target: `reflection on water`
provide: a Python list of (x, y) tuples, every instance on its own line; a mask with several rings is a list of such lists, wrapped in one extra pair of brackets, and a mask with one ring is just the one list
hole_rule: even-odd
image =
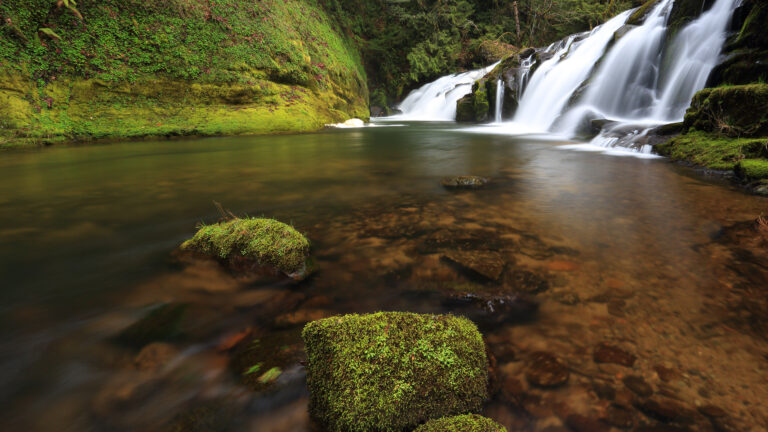
[[(38, 152), (5, 154), (0, 157), (0, 245), (0, 425), (20, 430), (226, 430), (290, 431), (308, 429), (300, 331), (306, 321), (339, 313), (390, 310), (467, 313), (480, 322), (496, 360), (496, 391), (485, 412), (515, 430), (539, 430), (579, 419), (646, 424), (670, 422), (703, 431), (712, 421), (747, 431), (768, 423), (768, 394), (765, 289), (768, 284), (767, 240), (750, 223), (768, 207), (765, 199), (748, 196), (715, 179), (703, 179), (664, 160), (644, 160), (558, 150), (557, 143), (493, 135), (458, 133), (443, 125), (369, 128), (290, 136), (225, 138), (53, 148)], [(259, 281), (224, 271), (216, 263), (178, 260), (171, 251), (194, 232), (196, 222), (217, 220), (214, 200), (239, 214), (263, 215), (290, 222), (310, 237), (319, 272), (301, 285)], [(178, 336), (141, 349), (117, 343), (114, 336), (159, 304), (186, 304)], [(497, 319), (471, 307), (457, 310), (451, 300), (468, 292), (485, 297), (518, 293), (539, 306), (534, 319)], [(529, 385), (529, 362), (540, 350), (553, 354), (572, 371), (566, 386), (549, 391)], [(443, 175), (478, 174), (494, 180), (485, 190), (451, 193), (439, 187)], [(592, 351), (603, 342), (638, 357), (632, 368), (596, 362)], [(280, 377), (267, 385), (242, 372), (257, 363), (282, 370)], [(686, 418), (662, 419), (658, 411), (675, 403), (695, 413)], [(720, 407), (726, 415), (713, 417), (700, 407)]]

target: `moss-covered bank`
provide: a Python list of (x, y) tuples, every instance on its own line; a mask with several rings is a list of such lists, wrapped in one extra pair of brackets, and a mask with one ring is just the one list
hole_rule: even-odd
[(488, 395), (487, 361), (483, 340), (475, 325), (467, 319), (448, 315), (422, 315), (398, 312), (389, 312), (364, 315), (349, 315), (314, 321), (305, 327), (302, 335), (306, 345), (308, 382), (310, 393), (310, 414), (330, 431), (399, 431), (411, 429), (430, 419), (478, 411)]
[(82, 0), (76, 5), (81, 16), (48, 0), (5, 0), (0, 3), (0, 147), (64, 141), (182, 135), (214, 135), (313, 131), (328, 123), (368, 115), (366, 77), (359, 54), (348, 37), (335, 31), (337, 24), (315, 0), (266, 0), (262, 2), (177, 0), (150, 3), (142, 0)]

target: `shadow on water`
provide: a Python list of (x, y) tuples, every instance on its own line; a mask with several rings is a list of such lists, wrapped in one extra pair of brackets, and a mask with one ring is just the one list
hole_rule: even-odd
[[(750, 223), (768, 208), (765, 199), (745, 195), (719, 180), (702, 178), (664, 160), (644, 160), (558, 150), (558, 143), (490, 135), (458, 133), (447, 123), (322, 132), (308, 135), (223, 138), (51, 148), (41, 152), (4, 154), (0, 162), (6, 181), (0, 184), (0, 396), (2, 425), (25, 430), (309, 430), (300, 332), (304, 322), (340, 313), (386, 310), (466, 314), (480, 324), (494, 358), (494, 395), (485, 412), (514, 430), (537, 431), (581, 416), (606, 422), (620, 417), (637, 425), (659, 422), (648, 401), (660, 395), (694, 407), (714, 405), (723, 409), (733, 424), (750, 427), (766, 421), (768, 346), (765, 338), (766, 239)], [(200, 223), (218, 219), (213, 200), (240, 214), (274, 217), (291, 223), (310, 237), (319, 272), (298, 285), (256, 279), (226, 272), (215, 262), (180, 259), (171, 253)], [(567, 385), (553, 389), (541, 388), (531, 376), (531, 362), (552, 355), (571, 372)], [(117, 336), (151, 310), (160, 328), (173, 331), (154, 335), (151, 343), (128, 344)], [(450, 193), (439, 185), (443, 176), (475, 174), (493, 179), (488, 188)], [(631, 368), (596, 362), (593, 351), (604, 343), (638, 358)], [(655, 396), (638, 396), (624, 378), (637, 375)], [(276, 379), (261, 379), (274, 367), (282, 372)], [(688, 428), (702, 427), (700, 415), (691, 418)]]

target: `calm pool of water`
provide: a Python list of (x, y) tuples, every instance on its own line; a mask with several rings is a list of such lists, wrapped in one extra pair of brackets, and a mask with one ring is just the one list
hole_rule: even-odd
[[(747, 195), (718, 178), (708, 178), (663, 159), (648, 160), (562, 150), (557, 142), (463, 132), (443, 123), (331, 131), (304, 135), (220, 138), (62, 147), (0, 155), (0, 424), (7, 430), (193, 430), (191, 424), (213, 424), (208, 430), (309, 430), (299, 336), (302, 322), (336, 313), (399, 309), (421, 312), (452, 312), (442, 298), (465, 289), (504, 292), (514, 285), (507, 278), (524, 270), (547, 286), (532, 296), (540, 306), (536, 319), (483, 327), (491, 349), (515, 355), (499, 355), (497, 373), (503, 386), (485, 412), (515, 430), (541, 430), (575, 413), (603, 419), (608, 402), (595, 395), (595, 382), (606, 382), (621, 394), (624, 375), (640, 375), (657, 393), (695, 408), (712, 404), (724, 409), (734, 424), (758, 429), (768, 422), (768, 343), (760, 334), (768, 271), (762, 234), (731, 234), (731, 228), (768, 212), (768, 200)], [(267, 216), (289, 222), (310, 237), (319, 272), (300, 286), (261, 282), (230, 274), (212, 263), (179, 261), (171, 252), (202, 222), (217, 221), (216, 201), (238, 215)], [(115, 343), (112, 337), (141, 316), (149, 305), (179, 301), (189, 305), (184, 337), (163, 346), (159, 368), (143, 368), (135, 350)], [(255, 337), (281, 339), (283, 378), (273, 388), (261, 389), (240, 374), (241, 349), (228, 346)], [(544, 350), (557, 356), (572, 369), (568, 385), (554, 390), (536, 389), (526, 382), (527, 355)], [(482, 278), (450, 258), (452, 251), (480, 252), (504, 263), (501, 278)], [(637, 365), (626, 370), (593, 362), (592, 347), (606, 341), (637, 355)], [(440, 187), (442, 176), (478, 174), (493, 179), (486, 189), (454, 193)], [(653, 424), (660, 420), (637, 412), (634, 424)], [(509, 395), (518, 380), (526, 403)], [(665, 380), (658, 367), (679, 372), (679, 378)]]

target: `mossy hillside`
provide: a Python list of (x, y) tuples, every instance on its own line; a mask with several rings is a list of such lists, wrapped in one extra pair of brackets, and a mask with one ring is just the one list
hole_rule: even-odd
[(697, 131), (692, 131), (674, 138), (662, 144), (656, 146), (657, 153), (668, 156), (674, 160), (686, 161), (712, 169), (721, 170), (733, 170), (741, 160), (747, 158), (768, 158), (768, 138), (731, 138), (716, 134)]
[(506, 428), (490, 419), (476, 414), (466, 414), (452, 417), (447, 417), (429, 421), (415, 429), (414, 432), (507, 432)]
[(318, 320), (306, 325), (302, 334), (306, 346), (311, 415), (330, 431), (398, 431), (410, 429), (430, 419), (478, 411), (487, 396), (487, 361), (483, 340), (475, 325), (467, 319), (448, 315), (424, 315), (400, 312), (383, 312), (366, 315), (349, 315)]
[[(314, 0), (268, 0), (259, 2), (180, 0), (162, 2), (102, 0), (77, 2), (83, 19), (47, 0), (5, 0), (0, 3), (0, 70), (3, 83), (0, 98), (16, 105), (0, 112), (0, 141), (11, 142), (70, 139), (111, 138), (156, 135), (252, 133), (314, 130), (326, 123), (353, 117), (367, 118), (367, 84), (359, 54), (347, 38), (334, 30), (336, 24)], [(114, 128), (116, 110), (135, 120), (124, 133)], [(37, 30), (44, 27), (53, 30), (58, 37), (49, 36)], [(186, 91), (185, 86), (200, 85), (202, 89)], [(89, 117), (81, 117), (85, 101)], [(237, 114), (224, 108), (235, 104)], [(300, 88), (302, 97), (291, 97)], [(197, 123), (211, 123), (199, 128)]]
[(750, 85), (728, 86), (703, 89), (693, 97), (691, 104), (685, 115), (684, 124), (684, 130), (695, 130), (720, 133), (724, 135), (735, 137), (747, 137), (768, 135), (768, 84), (748, 84)]
[(206, 254), (222, 259), (227, 259), (234, 256), (240, 256), (252, 259), (263, 265), (269, 265), (288, 275), (299, 273), (305, 270), (310, 246), (309, 241), (301, 234), (290, 226), (275, 220), (262, 218), (246, 218), (232, 220), (211, 225), (202, 226), (193, 238), (183, 243), (180, 249)]

